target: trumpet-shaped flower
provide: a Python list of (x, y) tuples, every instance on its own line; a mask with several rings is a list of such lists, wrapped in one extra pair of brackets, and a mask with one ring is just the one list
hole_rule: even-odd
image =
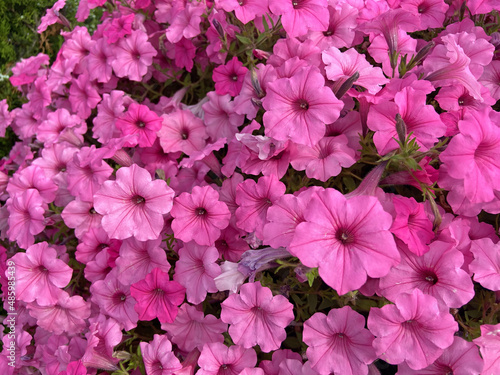
[(169, 213), (173, 203), (174, 191), (162, 180), (152, 180), (150, 173), (134, 164), (130, 167), (122, 167), (116, 172), (117, 177), (115, 181), (106, 181), (94, 197), (94, 206), (96, 211), (103, 215), (102, 222), (103, 227), (111, 238), (120, 239), (125, 239), (133, 236), (140, 241), (152, 240), (158, 237), (164, 225), (163, 214)]

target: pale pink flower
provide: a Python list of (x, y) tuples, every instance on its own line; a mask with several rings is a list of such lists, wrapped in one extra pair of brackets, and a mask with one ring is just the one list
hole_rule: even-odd
[(489, 89), (492, 97), (496, 100), (500, 100), (500, 60), (493, 60), (491, 63), (484, 67), (483, 73), (479, 79), (479, 82), (485, 87)]
[(214, 278), (220, 275), (221, 271), (220, 266), (216, 264), (219, 254), (217, 250), (214, 246), (201, 246), (192, 241), (186, 244), (178, 251), (179, 259), (176, 263), (175, 268), (174, 280), (178, 282), (186, 288), (186, 293), (187, 301), (193, 304), (197, 304), (201, 303), (205, 300), (207, 293), (213, 293), (218, 291), (214, 281)]
[(311, 66), (300, 70), (291, 78), (285, 78), (279, 79), (269, 84), (267, 94), (262, 103), (266, 110), (264, 117), (265, 132), (267, 136), (283, 141), (290, 139), (296, 143), (313, 147), (325, 135), (325, 124), (334, 122), (339, 116), (343, 103), (336, 98), (331, 89), (325, 86), (324, 78), (316, 67)]
[(40, 24), (38, 27), (37, 32), (40, 34), (44, 32), (47, 28), (49, 26), (56, 23), (62, 23), (59, 18), (59, 11), (65, 6), (66, 0), (59, 0), (49, 9), (47, 9), (46, 13), (40, 20)]
[(25, 253), (17, 253), (11, 259), (16, 263), (16, 298), (25, 302), (32, 302), (36, 300), (42, 305), (55, 304), (58, 299), (60, 288), (66, 287), (70, 281), (73, 271), (63, 260), (57, 258), (56, 250), (48, 245), (47, 242), (41, 242), (28, 247)]
[(418, 257), (398, 240), (397, 244), (401, 254), (401, 263), (392, 268), (388, 275), (381, 278), (379, 284), (380, 294), (392, 301), (396, 300), (398, 296), (406, 292), (411, 292), (417, 288), (434, 297), (448, 307), (459, 308), (471, 300), (474, 295), (474, 287), (469, 275), (461, 267), (463, 263), (463, 255), (449, 243), (435, 240), (430, 246), (430, 251)]
[(257, 362), (257, 357), (254, 348), (246, 349), (238, 345), (227, 347), (222, 343), (217, 342), (205, 344), (198, 361), (200, 368), (197, 373), (197, 375), (218, 375), (223, 373), (225, 375), (238, 375), (246, 368), (253, 368)]
[(78, 79), (73, 79), (69, 92), (69, 101), (71, 104), (71, 109), (82, 119), (87, 119), (91, 114), (92, 109), (94, 109), (101, 100), (101, 97), (93, 84), (90, 80), (88, 74), (84, 73), (79, 75)]
[(419, 30), (425, 30), (429, 28), (442, 28), (444, 23), (446, 12), (449, 7), (443, 0), (407, 0), (401, 3), (401, 8), (407, 10), (420, 19), (420, 26)]
[(90, 319), (91, 323), (87, 333), (85, 334), (86, 342), (85, 352), (81, 358), (83, 364), (87, 367), (92, 367), (110, 371), (114, 371), (118, 370), (117, 363), (118, 365), (119, 360), (113, 356), (114, 348), (116, 346), (122, 341), (122, 336), (121, 327), (118, 322), (111, 318), (107, 318), (103, 315), (98, 315), (96, 318), (94, 317)]
[(377, 337), (372, 344), (380, 358), (391, 364), (399, 364), (405, 361), (411, 369), (420, 370), (432, 364), (443, 352), (447, 348), (453, 344), (454, 334), (458, 329), (458, 324), (446, 308), (440, 306), (435, 298), (424, 294), (417, 288), (411, 293), (400, 294), (395, 300), (395, 305), (386, 305), (381, 308), (371, 308), (368, 318), (368, 328)]
[(471, 273), (474, 273), (474, 281), (478, 282), (485, 288), (495, 291), (500, 291), (500, 245), (495, 243), (489, 238), (483, 238), (472, 241), (470, 250), (474, 256), (474, 260), (470, 263), (469, 268)]
[(185, 242), (194, 241), (200, 245), (212, 246), (220, 235), (222, 229), (227, 227), (231, 216), (226, 204), (223, 202), (219, 201), (219, 194), (212, 187), (208, 186), (201, 187), (195, 186), (192, 190), (192, 194), (186, 193), (182, 193), (179, 197), (175, 198), (171, 214), (174, 219), (171, 225), (174, 232), (175, 237)]
[(219, 6), (227, 12), (235, 11), (236, 18), (245, 24), (255, 19), (264, 15), (269, 12), (268, 5), (269, 0), (227, 0), (219, 0), (218, 2)]
[(161, 327), (172, 337), (172, 342), (176, 344), (182, 351), (189, 352), (196, 348), (202, 350), (205, 344), (216, 342), (223, 343), (224, 339), (223, 333), (227, 331), (228, 325), (212, 315), (206, 315), (196, 307), (185, 303), (180, 308), (177, 316), (174, 322), (170, 323), (163, 323)]
[(481, 337), (475, 339), (474, 343), (480, 347), (480, 352), (484, 362), (484, 367), (481, 374), (497, 374), (500, 370), (500, 324), (492, 325), (484, 324), (480, 326), (481, 333)]
[(88, 57), (88, 68), (90, 79), (95, 80), (101, 83), (105, 83), (109, 82), (112, 76), (112, 63), (115, 57), (115, 53), (114, 46), (111, 46), (106, 38), (99, 38), (91, 48)]
[(93, 207), (93, 203), (83, 201), (78, 198), (67, 204), (63, 210), (61, 216), (65, 224), (70, 228), (75, 228), (75, 237), (79, 238), (91, 229), (95, 228), (101, 224), (102, 215), (98, 214)]
[(192, 154), (193, 152), (201, 150), (206, 144), (205, 139), (209, 137), (206, 132), (206, 128), (201, 119), (195, 117), (191, 111), (183, 110), (178, 109), (171, 113), (162, 115), (163, 119), (163, 124), (157, 135), (160, 141), (160, 144), (165, 153), (170, 153), (180, 151), (188, 155)]
[(483, 365), (483, 359), (480, 357), (478, 347), (473, 342), (469, 342), (455, 335), (453, 343), (451, 346), (444, 350), (443, 354), (431, 365), (421, 370), (413, 370), (404, 362), (398, 366), (398, 375), (438, 375), (454, 373), (455, 374), (478, 374), (482, 373)]
[(120, 77), (127, 77), (131, 80), (136, 81), (141, 81), (143, 76), (147, 73), (149, 66), (151, 66), (153, 62), (153, 57), (157, 55), (157, 52), (148, 40), (148, 36), (143, 30), (134, 30), (129, 37), (120, 39), (115, 49), (116, 57), (112, 64), (116, 76)]
[(176, 373), (182, 368), (182, 366), (179, 360), (172, 351), (172, 346), (166, 335), (159, 335), (155, 334), (152, 343), (141, 342), (140, 345), (141, 351), (147, 375), (168, 375)]
[(170, 25), (167, 29), (166, 32), (167, 39), (172, 43), (176, 43), (180, 41), (182, 37), (190, 39), (200, 34), (200, 25), (202, 21), (201, 15), (206, 11), (206, 4), (199, 2), (187, 2), (184, 8), (175, 14), (175, 17), (171, 20)]
[(244, 115), (235, 114), (234, 108), (235, 106), (229, 95), (219, 95), (215, 92), (207, 92), (208, 102), (202, 105), (204, 113), (204, 121), (207, 127), (207, 132), (213, 142), (221, 138), (226, 138), (229, 140), (233, 138), (235, 134), (239, 132), (238, 127), (242, 125), (244, 120)]
[(6, 190), (11, 197), (22, 194), (29, 189), (36, 189), (45, 203), (50, 203), (54, 201), (56, 195), (57, 187), (52, 180), (45, 175), (45, 171), (40, 166), (32, 165), (28, 167), (17, 171), (9, 180), (6, 187)]
[(347, 199), (336, 190), (332, 189), (317, 192), (312, 198), (305, 213), (306, 222), (300, 223), (296, 228), (294, 237), (289, 247), (291, 254), (299, 258), (303, 264), (309, 267), (319, 267), (319, 274), (323, 280), (341, 295), (361, 287), (366, 281), (368, 276), (375, 278), (385, 276), (391, 268), (399, 263), (400, 257), (392, 235), (389, 231), (392, 224), (392, 217), (385, 211), (377, 198), (363, 195), (357, 196)]
[(27, 248), (35, 243), (34, 236), (42, 232), (46, 226), (44, 216), (47, 206), (36, 189), (29, 189), (20, 194), (8, 199), (6, 203), (8, 214), (8, 226), (7, 235), (11, 241), (16, 241), (21, 248)]
[(222, 303), (221, 318), (223, 322), (230, 324), (229, 333), (234, 342), (248, 349), (258, 344), (263, 352), (269, 352), (279, 348), (282, 342), (286, 337), (285, 327), (294, 319), (293, 306), (286, 298), (280, 295), (274, 296), (269, 288), (261, 286), (260, 282), (243, 284), (239, 294), (232, 294)]
[(139, 241), (134, 238), (130, 238), (123, 241), (119, 251), (119, 256), (116, 260), (116, 265), (118, 272), (117, 278), (122, 284), (129, 285), (145, 278), (147, 274), (151, 272), (154, 268), (158, 268), (166, 273), (170, 271), (170, 265), (167, 259), (164, 249), (160, 247), (161, 243), (161, 238), (157, 238), (149, 241)]
[(57, 335), (61, 335), (65, 332), (71, 335), (82, 333), (87, 326), (86, 320), (90, 315), (90, 303), (85, 301), (81, 296), (69, 296), (69, 294), (61, 290), (58, 294), (57, 303), (46, 306), (41, 305), (36, 302), (30, 302), (27, 306), (29, 314), (37, 320), (37, 325), (44, 329)]
[(365, 327), (365, 318), (347, 305), (339, 309), (331, 309), (328, 315), (321, 313), (316, 313), (304, 322), (303, 340), (308, 346), (307, 355), (312, 368), (322, 374), (336, 373), (350, 375), (368, 375), (368, 365), (377, 358), (372, 345), (374, 337)]
[(110, 139), (119, 137), (120, 132), (115, 125), (117, 119), (121, 116), (125, 109), (124, 103), (130, 98), (123, 96), (126, 94), (122, 91), (114, 90), (109, 93), (104, 93), (102, 102), (97, 107), (97, 115), (93, 120), (94, 125), (92, 128), (93, 134), (93, 138), (96, 138), (102, 144), (107, 143)]
[(263, 239), (263, 228), (267, 221), (266, 217), (268, 208), (279, 198), (285, 193), (286, 187), (274, 174), (269, 176), (264, 176), (259, 178), (258, 182), (248, 179), (240, 183), (236, 189), (236, 202), (239, 206), (236, 211), (236, 224), (239, 228), (249, 232), (255, 231), (258, 238)]
[(173, 203), (174, 191), (162, 180), (152, 180), (150, 173), (134, 164), (130, 167), (122, 167), (117, 172), (116, 181), (106, 181), (94, 196), (94, 206), (97, 212), (103, 215), (102, 222), (103, 227), (111, 238), (125, 239), (133, 236), (140, 241), (152, 240), (158, 238), (164, 225), (163, 214), (169, 213)]
[(137, 302), (134, 308), (139, 315), (139, 320), (152, 320), (156, 318), (161, 322), (173, 323), (178, 312), (178, 306), (183, 303), (185, 295), (185, 288), (175, 281), (169, 281), (169, 277), (168, 273), (163, 272), (158, 268), (154, 268), (144, 279), (131, 285), (130, 290), (131, 294)]
[(111, 25), (106, 28), (103, 32), (103, 35), (107, 37), (107, 42), (110, 44), (115, 43), (122, 39), (126, 36), (132, 34), (132, 24), (135, 18), (133, 13), (129, 14), (122, 14), (118, 17), (114, 17), (111, 22)]

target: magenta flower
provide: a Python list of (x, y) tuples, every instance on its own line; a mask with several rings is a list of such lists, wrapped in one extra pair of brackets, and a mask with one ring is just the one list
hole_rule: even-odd
[(395, 300), (395, 305), (386, 305), (381, 308), (371, 308), (368, 318), (368, 328), (377, 337), (372, 344), (380, 358), (392, 364), (399, 364), (405, 361), (411, 369), (420, 370), (430, 365), (453, 343), (454, 335), (458, 328), (458, 324), (446, 308), (440, 306), (435, 298), (424, 294), (417, 288), (411, 293), (400, 294)]
[(166, 32), (167, 39), (172, 43), (176, 43), (180, 41), (182, 37), (190, 39), (200, 34), (200, 26), (202, 22), (201, 16), (205, 12), (206, 6), (204, 3), (196, 2), (187, 2), (184, 7), (177, 12), (171, 21), (169, 21), (170, 25), (167, 29)]
[(285, 327), (294, 319), (293, 306), (285, 297), (278, 295), (273, 297), (272, 293), (270, 289), (261, 285), (260, 282), (243, 284), (239, 293), (231, 295), (222, 303), (221, 318), (223, 322), (230, 324), (229, 333), (234, 342), (248, 349), (258, 344), (263, 352), (268, 352), (278, 349), (283, 341), (286, 337)]
[(206, 315), (196, 307), (185, 303), (180, 308), (177, 317), (173, 323), (163, 323), (161, 327), (169, 333), (172, 338), (172, 342), (176, 344), (182, 351), (189, 352), (196, 348), (202, 350), (205, 344), (216, 342), (223, 343), (224, 339), (223, 333), (227, 331), (228, 325), (212, 315)]
[(131, 285), (130, 290), (131, 295), (138, 301), (134, 308), (139, 315), (139, 320), (152, 320), (156, 318), (161, 322), (172, 323), (177, 315), (179, 305), (184, 301), (185, 293), (185, 288), (175, 281), (169, 281), (169, 277), (168, 273), (162, 272), (159, 268), (155, 268), (142, 280)]
[(484, 367), (481, 374), (497, 374), (500, 370), (500, 324), (492, 325), (487, 325), (485, 324), (480, 326), (481, 333), (481, 337), (475, 339), (474, 343), (480, 347), (480, 351), (484, 362)]
[(246, 349), (238, 345), (227, 347), (222, 343), (216, 342), (214, 343), (205, 344), (198, 361), (200, 368), (197, 373), (197, 375), (239, 375), (241, 371), (247, 368), (253, 368), (257, 362), (257, 356), (253, 348)]
[(420, 256), (416, 255), (400, 242), (398, 242), (401, 258), (400, 264), (392, 268), (389, 274), (380, 279), (380, 293), (389, 300), (394, 301), (403, 293), (412, 291), (417, 288), (434, 297), (448, 307), (458, 308), (464, 305), (474, 297), (474, 287), (469, 275), (461, 267), (463, 263), (463, 255), (449, 243), (435, 240), (430, 247), (430, 251)]
[(325, 124), (333, 123), (339, 116), (343, 103), (336, 98), (331, 89), (325, 86), (325, 81), (318, 68), (311, 66), (300, 70), (291, 78), (281, 78), (269, 84), (266, 97), (261, 100), (266, 111), (263, 118), (266, 135), (275, 139), (283, 141), (290, 139), (296, 143), (314, 147), (325, 134)]
[(429, 249), (428, 245), (435, 236), (432, 223), (428, 217), (424, 210), (424, 205), (416, 202), (415, 198), (408, 198), (395, 195), (393, 198), (394, 208), (396, 215), (392, 226), (390, 230), (397, 237), (403, 241), (411, 252), (419, 256), (425, 254)]
[(186, 244), (178, 251), (179, 259), (176, 263), (175, 268), (174, 280), (178, 282), (186, 288), (186, 293), (187, 301), (193, 304), (197, 304), (201, 303), (205, 300), (207, 293), (213, 293), (219, 291), (215, 285), (214, 278), (221, 274), (220, 266), (216, 264), (219, 254), (217, 250), (214, 246), (201, 246), (192, 241)]
[(331, 309), (328, 315), (321, 313), (316, 313), (304, 322), (303, 341), (308, 345), (307, 356), (313, 369), (322, 374), (336, 373), (349, 375), (368, 374), (368, 365), (377, 358), (372, 345), (374, 337), (365, 327), (365, 318), (347, 306), (337, 309)]
[(219, 95), (215, 92), (207, 92), (208, 102), (202, 105), (204, 112), (204, 121), (207, 127), (207, 132), (213, 142), (221, 138), (232, 139), (237, 132), (238, 134), (238, 126), (241, 126), (244, 120), (244, 115), (237, 114), (234, 110), (234, 103), (229, 95)]
[(367, 275), (373, 278), (385, 276), (391, 268), (399, 263), (400, 257), (392, 235), (389, 230), (392, 224), (392, 217), (384, 210), (377, 198), (370, 196), (357, 196), (347, 199), (340, 193), (332, 188), (317, 192), (312, 198), (305, 213), (306, 222), (301, 223), (297, 226), (294, 237), (289, 247), (290, 252), (299, 258), (303, 264), (309, 267), (319, 267), (319, 274), (323, 280), (341, 295), (360, 287), (367, 281)]
[(398, 366), (398, 375), (431, 375), (454, 374), (478, 374), (482, 373), (483, 365), (483, 359), (480, 357), (477, 345), (471, 342), (469, 342), (455, 335), (453, 343), (451, 346), (444, 350), (443, 354), (432, 364), (424, 369), (420, 370), (413, 370), (404, 362)]
[(60, 288), (66, 287), (70, 281), (73, 271), (63, 260), (57, 258), (56, 250), (48, 245), (47, 242), (41, 242), (33, 245), (27, 248), (26, 253), (17, 253), (11, 259), (16, 263), (16, 298), (25, 302), (32, 302), (36, 300), (43, 305), (52, 304), (56, 303), (60, 292)]
[(183, 193), (175, 199), (171, 214), (174, 219), (171, 225), (174, 232), (175, 237), (185, 242), (194, 241), (200, 245), (212, 246), (220, 235), (222, 229), (226, 228), (229, 224), (231, 214), (224, 202), (219, 201), (219, 194), (212, 187), (208, 186), (201, 187), (195, 186), (192, 190), (191, 194), (187, 193)]
[(268, 5), (273, 14), (282, 16), (282, 23), (285, 30), (290, 37), (296, 37), (305, 35), (309, 30), (314, 31), (327, 31), (329, 24), (329, 19), (328, 4), (327, 0), (297, 0), (293, 1), (289, 0), (271, 0)]
[(172, 346), (166, 335), (159, 335), (155, 334), (153, 341), (149, 343), (141, 342), (140, 345), (142, 355), (147, 375), (168, 375), (173, 374), (182, 368), (182, 366), (179, 360), (172, 351)]
[(483, 75), (479, 78), (479, 82), (485, 87), (489, 89), (492, 97), (496, 100), (500, 100), (500, 60), (493, 60), (491, 63), (484, 67)]
[[(131, 103), (127, 111), (123, 116), (116, 120), (116, 128), (120, 130), (123, 136), (131, 134), (138, 134), (138, 139), (137, 144), (141, 147), (151, 147), (156, 139), (157, 137), (157, 131), (161, 129), (162, 125), (162, 119), (156, 113), (152, 111), (146, 106), (135, 103)], [(135, 144), (127, 144), (123, 145), (126, 147), (135, 146)]]
[(268, 5), (268, 0), (220, 0), (218, 5), (227, 12), (235, 11), (236, 18), (245, 24), (255, 19), (264, 15), (269, 12)]
[(154, 48), (148, 41), (148, 36), (143, 30), (134, 30), (129, 37), (120, 39), (115, 49), (116, 57), (112, 64), (115, 74), (119, 77), (127, 77), (131, 80), (136, 81), (141, 81), (143, 76), (147, 73), (148, 67), (152, 65), (153, 57), (157, 55), (157, 52)]
[(94, 85), (91, 81), (87, 73), (79, 75), (78, 79), (73, 79), (69, 92), (69, 101), (71, 104), (72, 111), (78, 115), (81, 119), (86, 119), (90, 116), (92, 111), (97, 105), (101, 101), (101, 97)]
[(134, 164), (130, 167), (122, 167), (116, 172), (117, 177), (115, 181), (106, 181), (101, 188), (94, 196), (94, 206), (97, 212), (103, 215), (102, 222), (103, 227), (111, 238), (120, 239), (125, 239), (133, 236), (140, 241), (157, 239), (164, 225), (163, 214), (169, 213), (173, 203), (174, 191), (162, 180), (152, 180), (150, 173)]
[(408, 0), (401, 4), (401, 8), (407, 10), (420, 19), (420, 26), (419, 30), (425, 30), (429, 28), (441, 28), (445, 19), (446, 13), (449, 7), (443, 0)]
[(235, 55), (233, 58), (224, 65), (222, 65), (214, 69), (212, 77), (215, 83), (215, 87), (217, 95), (222, 95), (229, 94), (232, 96), (238, 95), (241, 90), (246, 73), (248, 70), (238, 59)]

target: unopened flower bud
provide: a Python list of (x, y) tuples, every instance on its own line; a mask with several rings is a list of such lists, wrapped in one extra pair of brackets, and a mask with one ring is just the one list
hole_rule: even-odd
[(341, 99), (345, 94), (353, 85), (359, 78), (359, 72), (356, 72), (343, 83), (335, 94), (338, 99)]
[(255, 92), (259, 98), (261, 98), (265, 96), (265, 95), (261, 87), (256, 71), (253, 69), (252, 68), (250, 72), (251, 74), (251, 80), (252, 86)]
[(220, 37), (223, 39), (225, 38), (225, 34), (223, 30), (222, 25), (221, 26), (220, 22), (215, 19), (212, 22), (213, 25)]
[(251, 101), (254, 106), (258, 109), (263, 109), (262, 101), (258, 99), (252, 98), (251, 97)]
[(265, 59), (267, 60), (270, 56), (271, 54), (268, 52), (259, 49), (255, 49), (253, 50), (253, 54), (257, 59), (262, 60), (260, 59)]
[(396, 122), (396, 129), (400, 143), (404, 145), (406, 141), (407, 133), (407, 127), (404, 121), (399, 113), (395, 116)]

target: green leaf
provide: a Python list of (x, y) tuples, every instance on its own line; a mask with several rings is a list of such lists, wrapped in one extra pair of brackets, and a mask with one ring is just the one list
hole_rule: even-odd
[(264, 28), (266, 32), (269, 31), (269, 25), (266, 20), (266, 16), (264, 15), (262, 18)]
[(236, 35), (236, 37), (239, 41), (245, 45), (247, 45), (251, 44), (252, 41), (247, 37), (239, 35)]
[(318, 269), (316, 268), (314, 268), (312, 269), (306, 273), (306, 275), (308, 282), (308, 283), (311, 288), (314, 282), (315, 278), (319, 276)]

